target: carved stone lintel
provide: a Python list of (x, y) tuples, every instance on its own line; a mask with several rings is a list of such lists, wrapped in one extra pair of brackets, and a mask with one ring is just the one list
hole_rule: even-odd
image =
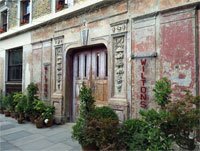
[(127, 32), (128, 28), (127, 23), (128, 25), (128, 20), (124, 20), (119, 22), (113, 23), (110, 25), (112, 29), (112, 33), (115, 34), (125, 32)]
[(54, 46), (64, 45), (63, 44), (63, 40), (64, 36), (60, 36), (58, 37), (54, 37)]

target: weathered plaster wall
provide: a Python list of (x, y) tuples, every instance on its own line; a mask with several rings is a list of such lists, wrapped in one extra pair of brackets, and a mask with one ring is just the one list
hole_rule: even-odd
[(161, 26), (160, 30), (161, 36), (161, 53), (160, 51), (161, 59), (161, 74), (162, 76), (166, 76), (171, 80), (172, 84), (173, 92), (174, 96), (179, 96), (184, 93), (181, 91), (185, 89), (189, 90), (195, 94), (196, 83), (195, 81), (196, 77), (195, 52), (195, 29), (194, 10), (186, 10), (182, 10), (182, 13), (174, 14), (173, 12), (164, 14), (162, 14), (161, 19)]
[(153, 100), (153, 93), (152, 93), (156, 79), (157, 70), (156, 72), (157, 58), (154, 56), (156, 52), (157, 54), (156, 43), (157, 39), (156, 34), (156, 18), (154, 15), (153, 17), (143, 18), (137, 20), (133, 20), (132, 29), (133, 29), (132, 34), (132, 56), (133, 54), (132, 61), (132, 114), (133, 117), (138, 117), (139, 110), (142, 109), (150, 108), (155, 107), (155, 103)]
[(1, 90), (4, 91), (4, 89), (5, 79), (4, 81), (5, 75), (4, 77), (5, 73), (5, 51), (4, 50), (0, 48), (0, 92)]
[(51, 4), (52, 0), (33, 0), (32, 3), (32, 11), (33, 13), (32, 18), (35, 19), (44, 15), (51, 13)]

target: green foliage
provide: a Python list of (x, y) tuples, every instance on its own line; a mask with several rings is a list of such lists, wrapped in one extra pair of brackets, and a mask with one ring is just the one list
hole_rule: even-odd
[(35, 96), (38, 90), (38, 89), (37, 85), (32, 82), (28, 85), (27, 90), (28, 102), (31, 103), (36, 99), (38, 98)]
[(95, 107), (94, 103), (95, 101), (93, 95), (92, 97), (92, 92), (91, 88), (87, 88), (84, 83), (83, 83), (81, 88), (79, 96), (80, 100), (80, 117), (85, 118), (93, 111)]
[(41, 117), (42, 113), (44, 113), (46, 109), (46, 107), (45, 103), (41, 100), (34, 100), (33, 106), (34, 104), (34, 109), (36, 112), (38, 117)]
[(111, 108), (107, 106), (102, 106), (104, 107), (96, 107), (95, 109), (91, 114), (92, 117), (98, 119), (98, 120), (103, 119), (109, 119), (118, 121), (118, 117), (115, 112)]
[(2, 93), (0, 91), (0, 109), (5, 109), (5, 106), (3, 102), (3, 98), (4, 98)]
[(172, 136), (174, 140), (175, 141), (176, 141), (179, 146), (185, 149), (193, 150), (195, 147), (195, 137), (194, 133), (199, 127), (200, 111), (198, 107), (197, 109), (197, 105), (199, 101), (198, 98), (200, 97), (195, 97), (188, 91), (187, 90), (185, 96), (180, 99), (181, 100), (174, 101), (169, 103), (166, 108), (167, 110), (170, 114), (169, 118), (167, 120), (166, 124), (163, 124), (161, 128), (166, 134)]
[(93, 144), (95, 142), (89, 137), (88, 137), (86, 132), (88, 120), (89, 120), (89, 117), (94, 110), (95, 106), (94, 103), (94, 99), (92, 95), (92, 91), (91, 89), (86, 87), (84, 83), (83, 82), (79, 97), (80, 99), (80, 106), (79, 111), (80, 109), (80, 115), (72, 129), (73, 129), (72, 134), (72, 138), (77, 139), (80, 144), (85, 146), (89, 144)]
[(46, 107), (43, 113), (42, 114), (42, 118), (45, 119), (52, 119), (53, 117), (53, 115), (55, 111), (55, 107), (50, 105), (46, 106)]
[(124, 150), (122, 149), (130, 150), (130, 145), (135, 138), (135, 133), (138, 133), (142, 130), (140, 129), (146, 125), (143, 121), (142, 121), (138, 119), (131, 119), (124, 121), (119, 129), (118, 134), (118, 150)]
[(24, 113), (27, 105), (27, 99), (26, 95), (25, 95), (21, 93), (16, 93), (14, 96), (14, 100), (16, 103), (16, 104), (15, 108), (16, 112), (20, 113)]
[(95, 109), (91, 115), (89, 120), (87, 124), (86, 133), (87, 137), (92, 140), (95, 140), (95, 143), (98, 148), (100, 148), (100, 150), (116, 150), (116, 145), (118, 126), (119, 122), (118, 117), (114, 111), (111, 108), (107, 107), (103, 106), (105, 107), (99, 107), (95, 108)]
[[(120, 146), (117, 148), (121, 149), (125, 148), (127, 150), (135, 150), (152, 151), (169, 150), (172, 142), (170, 138), (165, 135), (160, 129), (160, 125), (162, 122), (162, 117), (166, 117), (164, 113), (158, 113), (154, 110), (146, 110), (148, 111), (143, 111), (141, 112), (142, 116), (143, 116), (141, 120), (137, 119), (128, 120), (123, 123), (119, 131), (119, 139), (120, 137), (119, 144)], [(122, 148), (119, 147), (121, 146)]]
[(13, 98), (12, 94), (8, 94), (8, 95), (3, 97), (3, 104), (7, 111), (11, 111), (12, 110), (12, 106)]
[(171, 89), (171, 85), (170, 81), (166, 78), (163, 78), (157, 81), (156, 82), (154, 90), (153, 88), (155, 99), (155, 100), (158, 104), (159, 106), (160, 104), (161, 108), (164, 108), (167, 103), (169, 102), (169, 98), (172, 91)]

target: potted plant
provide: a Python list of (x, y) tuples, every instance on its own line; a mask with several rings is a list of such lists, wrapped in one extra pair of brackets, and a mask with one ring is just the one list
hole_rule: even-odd
[(6, 117), (10, 116), (11, 106), (13, 99), (12, 101), (12, 97), (10, 93), (9, 95), (3, 97), (3, 103), (5, 107), (4, 113)]
[(42, 118), (44, 119), (45, 126), (50, 127), (53, 125), (53, 115), (55, 111), (55, 107), (50, 105), (49, 105), (47, 106), (46, 106), (45, 110), (42, 114)]
[(22, 124), (25, 117), (24, 116), (25, 111), (27, 104), (27, 99), (26, 95), (25, 95), (21, 93), (17, 93), (19, 94), (15, 95), (15, 101), (17, 101), (17, 105), (15, 107), (16, 113), (17, 111), (19, 115), (18, 119), (17, 119), (19, 124)]
[(5, 106), (4, 108), (3, 100), (3, 96), (1, 92), (0, 95), (0, 113), (3, 114), (4, 112)]
[(30, 120), (33, 124), (34, 122), (34, 121), (36, 118), (36, 110), (34, 108), (34, 101), (37, 100), (36, 94), (38, 90), (37, 85), (32, 82), (28, 85), (27, 90), (27, 103), (26, 112), (25, 110), (26, 115)]
[(44, 113), (46, 109), (46, 107), (43, 101), (41, 100), (35, 100), (34, 103), (34, 108), (36, 112), (36, 116), (35, 123), (37, 128), (41, 128), (44, 127), (44, 118), (42, 117), (42, 113)]
[(96, 150), (98, 149), (96, 145), (95, 141), (92, 137), (88, 137), (87, 133), (86, 132), (87, 128), (87, 124), (88, 124), (90, 118), (89, 118), (92, 112), (94, 111), (95, 107), (94, 103), (94, 99), (92, 95), (92, 91), (91, 89), (86, 87), (84, 83), (83, 82), (79, 97), (80, 99), (80, 106), (79, 111), (80, 109), (80, 114), (77, 120), (75, 125), (73, 126), (72, 137), (74, 139), (78, 140), (79, 144), (81, 144), (83, 150)]

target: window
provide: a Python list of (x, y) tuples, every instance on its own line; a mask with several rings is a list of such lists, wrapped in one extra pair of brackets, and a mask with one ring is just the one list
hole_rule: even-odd
[(30, 0), (22, 0), (20, 6), (21, 4), (21, 11), (20, 24), (22, 25), (26, 24), (30, 22)]
[(8, 15), (7, 10), (5, 10), (1, 12), (1, 22), (0, 29), (0, 33), (6, 32), (7, 30), (7, 13)]
[(100, 55), (101, 54), (97, 53), (96, 58), (96, 76), (99, 77), (99, 67)]
[(85, 55), (84, 58), (84, 77), (87, 77), (87, 55)]
[(8, 53), (8, 81), (22, 81), (22, 48), (17, 48), (19, 49), (9, 50)]
[(75, 0), (56, 0), (56, 11), (59, 11), (65, 9), (63, 8), (67, 8), (73, 6), (73, 1)]
[(79, 56), (77, 56), (77, 78), (79, 78), (79, 60), (80, 62)]

